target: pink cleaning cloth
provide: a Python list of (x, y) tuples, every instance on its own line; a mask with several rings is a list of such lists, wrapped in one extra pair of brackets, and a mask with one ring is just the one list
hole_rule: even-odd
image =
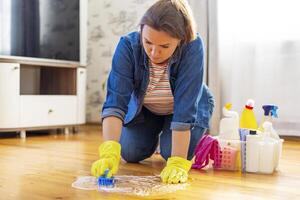
[(210, 159), (214, 161), (213, 166), (216, 169), (221, 167), (221, 149), (218, 140), (209, 135), (204, 135), (201, 139), (196, 148), (195, 153), (195, 161), (193, 165), (192, 166), (193, 169), (201, 169), (208, 165)]

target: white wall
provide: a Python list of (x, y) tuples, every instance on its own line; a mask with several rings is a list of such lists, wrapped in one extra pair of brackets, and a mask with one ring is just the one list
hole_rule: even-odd
[(111, 67), (111, 60), (113, 53), (121, 35), (125, 35), (125, 34), (138, 29), (138, 24), (140, 19), (146, 10), (155, 0), (100, 0), (88, 0), (88, 35), (87, 58), (87, 122), (100, 122), (100, 115), (101, 107), (104, 101), (105, 95), (104, 90), (102, 90), (102, 86), (106, 79)]

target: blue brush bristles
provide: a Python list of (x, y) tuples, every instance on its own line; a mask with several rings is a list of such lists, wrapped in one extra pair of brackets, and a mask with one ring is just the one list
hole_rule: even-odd
[(115, 181), (113, 177), (109, 178), (107, 178), (107, 175), (109, 171), (108, 169), (106, 170), (105, 171), (104, 175), (100, 176), (98, 179), (98, 184), (99, 186), (112, 187), (114, 186)]
[(98, 185), (101, 186), (114, 186), (114, 179), (112, 178), (99, 177), (98, 180)]

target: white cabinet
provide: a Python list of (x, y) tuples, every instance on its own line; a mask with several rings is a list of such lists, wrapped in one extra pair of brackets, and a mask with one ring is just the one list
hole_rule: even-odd
[(20, 65), (15, 63), (11, 64), (12, 63), (0, 63), (0, 129), (3, 128), (15, 128), (19, 126), (19, 119), (20, 93)]
[(86, 82), (86, 69), (78, 67), (68, 67), (38, 66), (26, 64), (8, 63), (0, 63), (0, 131), (18, 130), (45, 129), (52, 127), (63, 127), (77, 125), (85, 123)]

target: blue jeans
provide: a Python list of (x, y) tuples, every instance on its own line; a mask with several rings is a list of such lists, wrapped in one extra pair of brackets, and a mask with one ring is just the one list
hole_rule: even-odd
[[(162, 116), (153, 114), (153, 113), (144, 107), (136, 119), (124, 127), (123, 126), (120, 141), (122, 148), (121, 152), (122, 158), (128, 162), (136, 163), (150, 157), (155, 151), (157, 147), (159, 140), (160, 142), (160, 153), (162, 157), (166, 160), (171, 156), (172, 136), (172, 132), (170, 126), (172, 119), (173, 115), (166, 115)], [(206, 128), (199, 127), (195, 126), (191, 131), (191, 135), (189, 147), (188, 152), (188, 159), (191, 160), (194, 155), (194, 151), (199, 140), (202, 136), (206, 129)]]

